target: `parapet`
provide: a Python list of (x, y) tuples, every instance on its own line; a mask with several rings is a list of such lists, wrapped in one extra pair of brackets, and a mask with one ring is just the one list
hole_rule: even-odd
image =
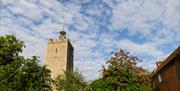
[(58, 39), (54, 39), (50, 38), (48, 41), (48, 43), (52, 43), (63, 42), (69, 42), (69, 40), (66, 36), (66, 32), (63, 30), (58, 33), (60, 34)]
[(51, 37), (48, 41), (48, 43), (53, 43), (62, 42), (66, 42), (70, 40), (66, 38), (60, 39), (53, 39)]

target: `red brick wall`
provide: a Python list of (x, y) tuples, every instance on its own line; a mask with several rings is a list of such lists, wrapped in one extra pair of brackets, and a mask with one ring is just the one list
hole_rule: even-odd
[(178, 80), (177, 84), (178, 88), (177, 87), (178, 91), (180, 91), (180, 55), (177, 55), (179, 56), (175, 59), (176, 63), (176, 72), (177, 82)]
[[(178, 58), (176, 57), (177, 58), (172, 60), (175, 60), (170, 62), (172, 63), (170, 63), (166, 66), (160, 71), (159, 72), (159, 73), (155, 75), (152, 79), (152, 83), (158, 87), (159, 87), (159, 90), (162, 91), (180, 91), (180, 61), (178, 56)], [(159, 82), (158, 80), (158, 76), (160, 73), (162, 81), (163, 82)]]

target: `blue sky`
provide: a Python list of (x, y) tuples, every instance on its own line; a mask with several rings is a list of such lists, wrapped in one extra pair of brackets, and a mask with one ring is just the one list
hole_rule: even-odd
[(101, 68), (111, 56), (111, 52), (119, 49), (123, 49), (130, 52), (131, 54), (136, 55), (143, 60), (139, 65), (147, 69), (152, 70), (155, 66), (155, 62), (158, 60), (162, 60), (165, 58), (180, 45), (180, 0), (0, 0), (0, 35), (12, 34), (25, 41), (26, 47), (24, 50), (23, 55), (29, 57), (35, 55), (39, 56), (43, 63), (45, 53), (46, 49), (47, 39), (52, 38), (58, 38), (58, 33), (64, 25), (69, 38), (73, 45), (75, 49), (75, 56), (74, 63), (76, 68), (89, 80), (95, 79), (99, 77)]

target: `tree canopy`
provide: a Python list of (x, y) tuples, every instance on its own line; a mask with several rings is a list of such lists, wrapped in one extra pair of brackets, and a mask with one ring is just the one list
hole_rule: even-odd
[(139, 67), (136, 65), (140, 60), (135, 56), (130, 55), (129, 52), (126, 52), (122, 50), (116, 52), (108, 62), (107, 60), (108, 67), (103, 67), (102, 72), (102, 77), (96, 80), (91, 83), (91, 87), (92, 87), (94, 91), (151, 91), (150, 79), (149, 78), (147, 74), (146, 70), (145, 70), (141, 67)]
[(34, 56), (31, 58), (26, 58), (18, 54), (22, 52), (22, 48), (25, 47), (24, 42), (16, 38), (15, 36), (11, 35), (6, 35), (4, 36), (0, 36), (0, 91), (51, 91), (50, 70), (46, 69), (46, 67), (38, 64), (40, 60), (35, 56)]
[(64, 90), (65, 91), (88, 91), (88, 83), (86, 82), (84, 77), (79, 73), (77, 72), (79, 71), (73, 71), (75, 72), (69, 71), (64, 71), (64, 75), (60, 75), (55, 79), (54, 83), (57, 90), (60, 91)]
[(14, 36), (10, 35), (5, 35), (7, 36), (0, 36), (0, 65), (7, 64), (11, 62), (15, 62), (13, 61), (15, 60), (19, 57), (19, 53), (22, 52), (22, 47), (25, 47), (24, 42), (18, 39)]

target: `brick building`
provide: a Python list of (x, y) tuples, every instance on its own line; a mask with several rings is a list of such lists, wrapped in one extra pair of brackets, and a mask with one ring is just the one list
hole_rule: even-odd
[(151, 80), (153, 88), (154, 88), (158, 91), (180, 91), (180, 47), (178, 47), (175, 51), (168, 56), (165, 60), (161, 62), (157, 62), (157, 67), (153, 72), (151, 75)]

